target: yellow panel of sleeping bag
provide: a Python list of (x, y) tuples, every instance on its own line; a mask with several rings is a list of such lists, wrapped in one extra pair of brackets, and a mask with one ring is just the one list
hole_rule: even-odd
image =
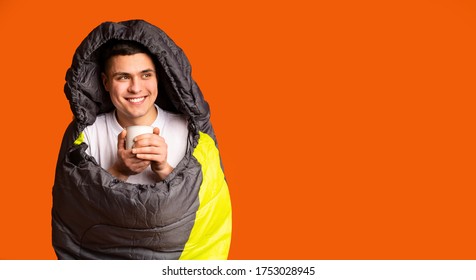
[(227, 184), (220, 163), (219, 152), (213, 139), (207, 134), (200, 132), (200, 138), (198, 144), (193, 153), (193, 155), (201, 165), (203, 176), (203, 180), (199, 192), (199, 199), (200, 203), (189, 239), (185, 245), (183, 253), (181, 255), (180, 259), (184, 260), (186, 259), (205, 260), (209, 259), (214, 260), (227, 259), (231, 240), (232, 218), (230, 197)]
[(79, 144), (83, 143), (84, 139), (84, 132), (81, 132), (77, 139), (74, 141), (74, 145), (81, 145)]

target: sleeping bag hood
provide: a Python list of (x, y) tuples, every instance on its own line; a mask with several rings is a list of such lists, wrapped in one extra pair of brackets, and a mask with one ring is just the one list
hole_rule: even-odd
[[(227, 259), (231, 236), (231, 203), (214, 132), (210, 122), (210, 109), (199, 88), (191, 76), (191, 67), (183, 51), (160, 29), (142, 20), (132, 20), (117, 23), (105, 22), (94, 29), (82, 42), (75, 52), (72, 63), (66, 74), (65, 92), (74, 116), (64, 135), (58, 159), (53, 190), (52, 225), (52, 236), (53, 246), (59, 259)], [(185, 115), (188, 120), (189, 129), (188, 146), (185, 156), (166, 179), (151, 185), (127, 183), (116, 178), (99, 166), (95, 159), (86, 153), (87, 144), (83, 142), (83, 130), (95, 122), (97, 116), (115, 109), (102, 84), (100, 76), (99, 55), (102, 46), (111, 39), (136, 41), (147, 47), (156, 63), (159, 93), (155, 103), (163, 109)]]

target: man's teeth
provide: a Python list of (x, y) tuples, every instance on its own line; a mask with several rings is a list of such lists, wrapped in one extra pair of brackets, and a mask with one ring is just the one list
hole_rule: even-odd
[(138, 98), (132, 98), (128, 99), (129, 102), (136, 103), (143, 101), (145, 98), (146, 97), (142, 97)]

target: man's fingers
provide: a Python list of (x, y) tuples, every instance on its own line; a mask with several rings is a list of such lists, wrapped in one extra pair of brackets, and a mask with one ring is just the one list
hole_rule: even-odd
[(118, 135), (118, 150), (124, 150), (125, 148), (126, 136), (127, 132), (128, 131), (124, 130)]
[(153, 134), (160, 135), (160, 129), (158, 127), (154, 127), (153, 132)]
[(165, 161), (166, 159), (165, 155), (161, 154), (138, 154), (136, 155), (138, 159), (156, 162), (161, 163)]
[(164, 148), (163, 147), (151, 146), (146, 146), (148, 147), (134, 148), (133, 148), (131, 152), (135, 155), (142, 154), (158, 154), (163, 153)]
[(146, 137), (137, 139), (134, 145), (134, 146), (138, 148), (154, 146), (152, 147), (158, 147), (166, 145), (165, 140), (164, 138), (156, 135), (153, 136), (155, 137)]

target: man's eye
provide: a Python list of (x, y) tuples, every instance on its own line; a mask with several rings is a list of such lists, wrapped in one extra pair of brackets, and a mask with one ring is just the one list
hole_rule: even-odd
[(121, 80), (125, 80), (129, 78), (128, 76), (119, 76), (118, 79)]
[(150, 73), (145, 73), (144, 75), (143, 73), (143, 78), (148, 78), (152, 77), (152, 74)]

